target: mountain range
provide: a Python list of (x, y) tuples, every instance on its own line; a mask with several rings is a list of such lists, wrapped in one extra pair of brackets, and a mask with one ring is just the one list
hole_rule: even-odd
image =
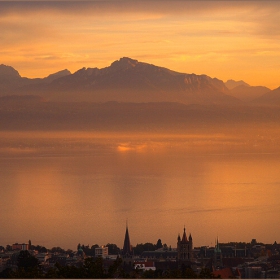
[(253, 87), (242, 81), (236, 81), (230, 80), (225, 83), (221, 80), (204, 75), (189, 74), (176, 72), (163, 67), (159, 67), (151, 64), (140, 62), (130, 58), (124, 57), (103, 68), (83, 68), (73, 73), (66, 69), (50, 75), (45, 78), (39, 78), (31, 79), (23, 77), (16, 70), (10, 66), (0, 65), (0, 97), (11, 96), (9, 100), (18, 98), (16, 96), (28, 96), (33, 95), (41, 98), (46, 101), (58, 102), (110, 102), (108, 101), (139, 103), (152, 102), (175, 102), (185, 104), (218, 105), (238, 105), (242, 104), (263, 105), (280, 105), (280, 88), (273, 90), (261, 86), (257, 87)]

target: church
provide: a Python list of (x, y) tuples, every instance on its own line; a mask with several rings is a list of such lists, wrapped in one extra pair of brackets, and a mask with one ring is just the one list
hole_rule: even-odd
[[(179, 233), (177, 240), (177, 261), (180, 263), (190, 263), (193, 259), (193, 240), (191, 234), (187, 238), (186, 230), (184, 226), (183, 236), (182, 234), (182, 240)], [(128, 229), (127, 225), (126, 224), (126, 229), (123, 248), (122, 250), (122, 254), (121, 254), (123, 259), (129, 262), (135, 257), (133, 253), (132, 247), (130, 241)], [(153, 257), (155, 257), (156, 253), (160, 253), (157, 255), (161, 255), (164, 253), (161, 248), (161, 250), (159, 250), (148, 252), (152, 253)], [(173, 258), (173, 256), (175, 252), (170, 250), (166, 250), (166, 252), (170, 260), (171, 254)], [(143, 252), (143, 254), (147, 253), (147, 252)]]
[(177, 247), (178, 261), (184, 262), (185, 261), (191, 261), (193, 257), (193, 242), (191, 234), (190, 234), (188, 239), (187, 237), (185, 228), (184, 226), (184, 230), (183, 235), (181, 240), (180, 235), (180, 234), (178, 235), (177, 242)]

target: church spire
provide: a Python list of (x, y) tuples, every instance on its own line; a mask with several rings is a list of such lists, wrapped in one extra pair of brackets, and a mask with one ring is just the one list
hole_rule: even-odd
[(182, 238), (182, 242), (188, 242), (186, 232), (185, 227), (184, 225), (184, 230)]
[(130, 241), (128, 229), (127, 219), (126, 221), (126, 229), (124, 242), (122, 255), (123, 254), (124, 255), (131, 255), (132, 253)]

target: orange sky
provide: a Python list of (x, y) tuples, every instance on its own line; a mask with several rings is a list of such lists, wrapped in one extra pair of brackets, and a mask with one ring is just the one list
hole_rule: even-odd
[(225, 81), (229, 79), (243, 80), (251, 85), (263, 85), (272, 89), (280, 87), (280, 1), (179, 1), (173, 0), (158, 1), (154, 0), (146, 1), (129, 0), (125, 1), (114, 0), (108, 1), (98, 1), (0, 1), (0, 64), (12, 65), (22, 76), (31, 77), (43, 77), (55, 72), (66, 68), (73, 72), (83, 67), (105, 67), (121, 57), (126, 56), (142, 61), (169, 68), (173, 70), (186, 73), (205, 74)]

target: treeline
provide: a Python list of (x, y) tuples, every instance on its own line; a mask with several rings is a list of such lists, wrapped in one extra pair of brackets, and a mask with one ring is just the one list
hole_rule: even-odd
[(42, 279), (46, 279), (69, 278), (73, 279), (106, 278), (114, 278), (117, 276), (123, 278), (127, 278), (127, 276), (121, 268), (122, 260), (121, 258), (117, 258), (114, 262), (109, 268), (107, 272), (105, 272), (102, 258), (86, 258), (83, 263), (80, 267), (72, 266), (64, 266), (58, 263), (56, 263), (54, 267), (50, 268), (46, 271), (42, 269), (37, 258), (33, 256), (27, 251), (20, 251), (19, 255), (17, 259), (17, 269), (15, 270), (9, 268), (4, 270), (0, 274), (0, 278), (11, 279), (25, 278), (28, 279), (33, 278)]
[[(154, 244), (149, 242), (137, 244), (133, 249), (133, 254), (136, 255), (140, 255), (145, 251), (154, 251), (158, 249), (163, 248), (166, 250), (170, 250), (171, 247), (166, 244), (162, 244), (161, 238), (160, 240), (159, 238), (156, 244)], [(95, 256), (95, 248), (101, 247), (97, 244), (91, 246), (87, 245), (81, 245), (80, 242), (77, 246), (77, 250), (82, 249), (86, 256)], [(107, 243), (109, 244), (105, 245), (108, 249), (108, 254), (111, 255), (117, 255), (121, 254), (121, 249), (115, 244)]]

